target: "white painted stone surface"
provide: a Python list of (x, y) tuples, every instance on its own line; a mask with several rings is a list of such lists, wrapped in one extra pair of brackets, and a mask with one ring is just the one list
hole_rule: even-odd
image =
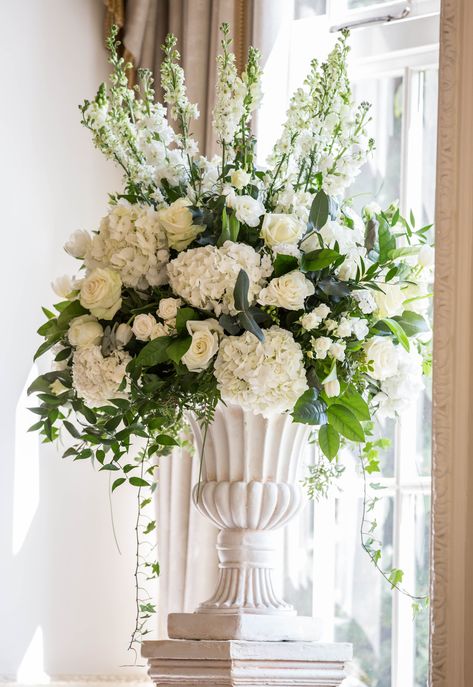
[(150, 677), (157, 687), (225, 687), (259, 685), (314, 687), (339, 687), (345, 676), (344, 663), (352, 658), (352, 649), (350, 644), (329, 644), (313, 642), (285, 642), (205, 641), (168, 640), (143, 643), (142, 655), (148, 659)]
[[(203, 458), (202, 480), (194, 488), (194, 502), (201, 513), (220, 529), (217, 544), (220, 574), (218, 584), (213, 596), (198, 607), (198, 614), (257, 614), (267, 616), (295, 616), (295, 610), (276, 594), (272, 578), (276, 551), (274, 531), (283, 526), (295, 515), (302, 503), (302, 492), (297, 480), (298, 463), (306, 444), (309, 429), (305, 426), (293, 423), (290, 416), (280, 414), (268, 419), (237, 407), (220, 405), (216, 410), (215, 419), (208, 431), (205, 444), (199, 426), (193, 421), (193, 428), (199, 451)], [(192, 619), (193, 635), (198, 624)]]

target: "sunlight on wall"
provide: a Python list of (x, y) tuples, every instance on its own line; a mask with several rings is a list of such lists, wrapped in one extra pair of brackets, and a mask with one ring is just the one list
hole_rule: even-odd
[(28, 399), (26, 390), (39, 373), (36, 364), (31, 369), (27, 380), (17, 404), (15, 416), (15, 440), (13, 518), (12, 547), (13, 556), (18, 554), (24, 542), (39, 504), (39, 439), (37, 433), (28, 433), (28, 429), (35, 421), (35, 416), (28, 410), (28, 406), (33, 405), (32, 398)]
[(49, 676), (44, 671), (43, 631), (41, 627), (37, 627), (31, 641), (19, 666), (17, 673), (17, 682), (24, 684), (48, 684), (50, 680)]

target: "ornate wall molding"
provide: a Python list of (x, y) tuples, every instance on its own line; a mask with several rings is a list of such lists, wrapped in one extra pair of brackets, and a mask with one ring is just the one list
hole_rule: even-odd
[(433, 516), (432, 539), (433, 573), (432, 582), (431, 687), (465, 687), (470, 684), (473, 666), (473, 554), (469, 549), (467, 536), (473, 532), (473, 499), (468, 498), (473, 485), (473, 467), (470, 452), (473, 436), (472, 407), (473, 291), (472, 263), (473, 247), (473, 130), (473, 3), (469, 0), (443, 0), (441, 15), (436, 217), (436, 282), (434, 306)]

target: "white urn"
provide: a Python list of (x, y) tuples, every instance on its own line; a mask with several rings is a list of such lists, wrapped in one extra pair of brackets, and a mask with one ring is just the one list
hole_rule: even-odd
[(296, 611), (277, 594), (273, 580), (273, 573), (277, 559), (276, 530), (284, 526), (297, 512), (302, 505), (303, 495), (298, 476), (299, 463), (307, 444), (310, 429), (305, 425), (293, 422), (291, 416), (279, 414), (266, 418), (238, 407), (219, 404), (205, 438), (198, 423), (191, 421), (202, 466), (201, 478), (193, 490), (194, 503), (200, 512), (220, 529), (217, 546), (219, 565), (219, 580), (214, 594), (200, 605), (194, 614), (170, 614), (168, 622), (169, 637), (186, 639), (299, 640), (318, 639), (319, 631), (318, 624), (310, 618), (297, 617)]

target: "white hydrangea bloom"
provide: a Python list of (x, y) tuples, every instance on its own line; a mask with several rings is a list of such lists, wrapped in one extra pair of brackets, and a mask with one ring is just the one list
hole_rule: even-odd
[(168, 266), (169, 281), (174, 292), (192, 306), (205, 310), (212, 310), (218, 315), (225, 313), (236, 314), (232, 293), (240, 270), (244, 269), (248, 275), (250, 284), (248, 297), (250, 302), (254, 301), (272, 271), (271, 261), (268, 255), (260, 256), (250, 245), (228, 241), (221, 247), (207, 246), (181, 252), (178, 257), (171, 261)]
[(127, 398), (127, 391), (118, 391), (126, 374), (126, 367), (131, 359), (130, 355), (122, 350), (115, 350), (109, 357), (104, 357), (98, 344), (81, 348), (76, 350), (73, 357), (72, 372), (73, 385), (79, 397), (83, 398), (87, 404), (93, 407), (102, 405), (114, 398)]
[(291, 410), (297, 400), (308, 388), (304, 368), (302, 350), (289, 331), (274, 326), (265, 331), (265, 340), (261, 343), (252, 333), (246, 332), (241, 336), (223, 337), (215, 363), (215, 375), (224, 402), (237, 404), (248, 410), (268, 416)]
[(132, 205), (125, 201), (120, 201), (117, 205), (113, 206), (108, 215), (101, 222), (98, 234), (94, 235), (85, 259), (85, 265), (89, 271), (97, 267), (111, 267), (120, 274), (123, 284), (128, 287), (144, 289), (166, 283), (167, 278), (166, 267), (169, 256), (165, 232), (158, 219), (158, 213), (152, 208), (148, 206)]

